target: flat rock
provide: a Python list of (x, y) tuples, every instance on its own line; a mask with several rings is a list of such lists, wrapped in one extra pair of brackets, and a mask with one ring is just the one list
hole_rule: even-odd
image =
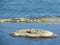
[(9, 35), (16, 37), (25, 37), (38, 38), (52, 38), (57, 37), (57, 34), (56, 34), (52, 32), (40, 29), (25, 29), (21, 30), (17, 30), (16, 32), (13, 32)]

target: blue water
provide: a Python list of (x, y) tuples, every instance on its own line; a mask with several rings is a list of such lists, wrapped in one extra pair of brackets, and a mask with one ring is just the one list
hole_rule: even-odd
[[(19, 23), (11, 23), (5, 22), (7, 23), (0, 23), (0, 45), (60, 45), (60, 24), (56, 24), (50, 23), (52, 24), (37, 23), (27, 23), (23, 22)], [(0, 19), (7, 18), (13, 18), (18, 17), (16, 18), (21, 17), (33, 18), (43, 16), (60, 16), (60, 0), (0, 0)], [(54, 33), (58, 34), (58, 37), (56, 38), (40, 39), (35, 39), (27, 38), (23, 38), (19, 37), (21, 38), (15, 37), (17, 38), (9, 36), (10, 33), (16, 31), (16, 30), (25, 29), (30, 29), (28, 28), (42, 29), (54, 32)]]

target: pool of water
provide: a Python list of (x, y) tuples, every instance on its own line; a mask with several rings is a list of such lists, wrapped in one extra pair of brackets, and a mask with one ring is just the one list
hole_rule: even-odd
[[(52, 23), (51, 24), (43, 23), (30, 23), (20, 22), (22, 23), (18, 22), (20, 23), (14, 23), (6, 22), (4, 23), (0, 23), (0, 45), (60, 45), (60, 24), (56, 24)], [(34, 0), (0, 0), (0, 19), (7, 18), (13, 18), (18, 17), (16, 18), (21, 17), (33, 18), (43, 16), (60, 16), (60, 1), (58, 0), (36, 0), (38, 1)], [(59, 36), (57, 38), (53, 38), (41, 39), (36, 39), (28, 38), (16, 37), (12, 37), (9, 35), (12, 31), (13, 32), (17, 30), (24, 29), (32, 29), (30, 28), (38, 29), (42, 29), (46, 30), (51, 31), (57, 34)]]

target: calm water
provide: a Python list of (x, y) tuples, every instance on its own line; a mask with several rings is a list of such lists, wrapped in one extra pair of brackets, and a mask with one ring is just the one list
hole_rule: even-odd
[[(60, 24), (51, 24), (37, 23), (23, 23), (25, 22), (19, 23), (9, 23), (5, 22), (7, 23), (0, 23), (0, 45), (60, 45)], [(16, 18), (21, 17), (33, 18), (41, 16), (60, 16), (60, 0), (36, 0), (38, 1), (34, 0), (0, 0), (0, 19), (5, 18), (11, 18), (18, 17)], [(9, 33), (13, 32), (17, 30), (24, 29), (28, 29), (29, 28), (42, 29), (54, 32), (54, 33), (58, 34), (58, 37), (56, 38), (42, 39), (33, 39), (29, 38), (31, 39), (27, 38), (20, 38), (22, 37), (19, 38), (15, 37), (17, 38), (9, 36)]]

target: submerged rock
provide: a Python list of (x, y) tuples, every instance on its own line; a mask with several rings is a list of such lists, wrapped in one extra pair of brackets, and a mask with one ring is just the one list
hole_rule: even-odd
[(0, 19), (0, 23), (9, 22), (15, 23), (20, 22), (28, 22), (26, 23), (38, 22), (51, 23), (55, 23), (53, 22), (58, 23), (60, 23), (60, 16), (41, 16), (43, 17), (31, 18), (10, 18), (4, 19)]
[(25, 29), (23, 30), (19, 30), (15, 32), (13, 32), (9, 35), (16, 37), (25, 37), (38, 38), (50, 38), (57, 37), (57, 35), (52, 32), (44, 30), (38, 29)]

